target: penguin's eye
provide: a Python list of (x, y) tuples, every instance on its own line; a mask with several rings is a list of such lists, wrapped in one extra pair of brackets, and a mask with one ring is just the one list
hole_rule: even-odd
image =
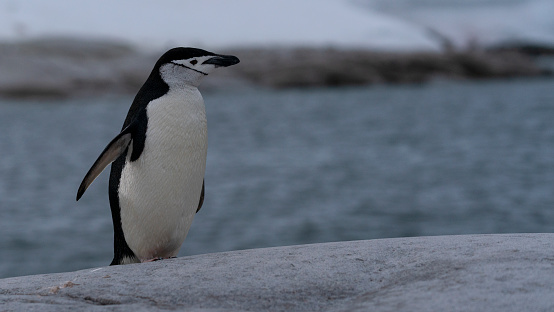
[(196, 60), (192, 60), (189, 62), (193, 65), (195, 65), (199, 62)]

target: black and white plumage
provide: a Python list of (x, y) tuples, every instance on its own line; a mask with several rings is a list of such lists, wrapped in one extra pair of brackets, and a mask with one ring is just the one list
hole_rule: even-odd
[(111, 265), (134, 263), (176, 256), (188, 232), (195, 214), (202, 207), (204, 196), (204, 176), (207, 152), (207, 121), (203, 99), (197, 88), (203, 77), (218, 67), (226, 67), (239, 63), (239, 59), (234, 56), (220, 55), (194, 48), (174, 48), (162, 55), (155, 65), (150, 75), (135, 97), (123, 125), (122, 131), (110, 142), (84, 177), (77, 194), (77, 201), (93, 181), (108, 164), (112, 163), (109, 185), (109, 197), (114, 228), (114, 257)]

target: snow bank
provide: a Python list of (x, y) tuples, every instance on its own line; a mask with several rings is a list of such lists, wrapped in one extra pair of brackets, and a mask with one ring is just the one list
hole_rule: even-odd
[(270, 46), (274, 45), (297, 46), (332, 46), (386, 49), (432, 50), (437, 48), (437, 44), (420, 29), (397, 19), (378, 13), (363, 9), (347, 0), (311, 0), (301, 1), (289, 0), (273, 1), (239, 0), (230, 1), (222, 0), (192, 1), (169, 0), (157, 1), (136, 1), (130, 0), (112, 1), (106, 0), (84, 1), (61, 0), (47, 2), (39, 0), (3, 2), (0, 6), (0, 38), (11, 39), (21, 39), (45, 36), (99, 37), (128, 41), (139, 46), (157, 48), (177, 45), (215, 48), (243, 46)]

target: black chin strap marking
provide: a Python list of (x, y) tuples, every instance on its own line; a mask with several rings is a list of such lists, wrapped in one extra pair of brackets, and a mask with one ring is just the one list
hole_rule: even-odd
[(182, 64), (177, 63), (173, 62), (171, 62), (172, 64), (180, 66), (191, 70), (195, 71), (204, 75), (208, 75), (208, 74), (203, 72), (189, 67)]

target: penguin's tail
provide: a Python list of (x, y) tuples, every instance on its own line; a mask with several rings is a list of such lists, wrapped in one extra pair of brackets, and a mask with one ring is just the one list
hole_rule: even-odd
[(110, 266), (117, 265), (122, 265), (136, 263), (140, 263), (141, 261), (134, 255), (122, 255), (118, 257), (116, 256), (114, 256), (114, 257), (110, 265)]

